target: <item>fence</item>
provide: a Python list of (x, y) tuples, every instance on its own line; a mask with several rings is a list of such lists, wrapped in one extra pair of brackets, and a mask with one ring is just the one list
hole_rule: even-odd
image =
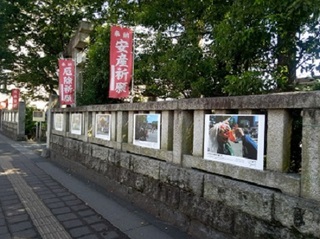
[[(67, 159), (69, 167), (75, 162), (108, 178), (126, 189), (127, 197), (139, 204), (138, 195), (149, 198), (165, 206), (172, 213), (178, 214), (183, 220), (171, 221), (196, 236), (213, 236), (213, 230), (239, 238), (243, 236), (250, 238), (280, 238), (286, 235), (293, 239), (305, 234), (315, 239), (320, 233), (319, 225), (320, 217), (318, 211), (320, 199), (320, 129), (319, 125), (320, 113), (320, 92), (298, 92), (266, 95), (189, 99), (174, 101), (105, 105), (58, 109), (52, 109), (50, 137), (51, 159), (61, 162)], [(205, 159), (206, 135), (206, 118), (208, 114), (265, 115), (264, 165), (262, 170), (239, 166), (213, 159), (209, 160)], [(136, 143), (136, 114), (160, 114), (159, 147), (145, 147)], [(97, 137), (97, 115), (106, 114), (110, 119), (110, 131), (107, 138)], [(125, 170), (127, 176), (113, 174), (109, 168), (118, 169)], [(292, 164), (299, 164), (301, 160), (301, 168), (296, 172), (289, 171)], [(222, 203), (224, 209), (222, 214), (217, 215), (217, 210), (221, 209), (217, 202)], [(151, 212), (161, 214), (157, 209), (144, 206)], [(292, 138), (301, 138), (301, 142), (294, 144)], [(301, 146), (301, 159), (297, 155)], [(82, 174), (90, 174), (83, 168)], [(192, 200), (196, 200), (199, 204), (195, 206)], [(295, 122), (296, 118), (300, 120), (300, 125)], [(71, 125), (78, 120), (77, 126)], [(248, 223), (248, 214), (252, 222)], [(199, 202), (206, 202), (206, 207)], [(221, 219), (224, 223), (216, 221)], [(213, 215), (208, 215), (208, 210)], [(136, 195), (130, 197), (130, 193)], [(226, 222), (230, 219), (230, 225)]]
[(24, 140), (26, 139), (25, 134), (25, 103), (23, 102), (19, 102), (19, 104), (18, 109), (10, 110), (5, 109), (1, 110), (0, 124), (0, 128), (3, 134), (15, 140)]

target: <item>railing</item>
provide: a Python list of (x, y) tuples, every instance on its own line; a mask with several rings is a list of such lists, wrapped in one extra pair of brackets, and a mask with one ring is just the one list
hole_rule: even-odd
[[(234, 97), (226, 97), (191, 99), (172, 101), (140, 103), (132, 103), (53, 109), (49, 124), (51, 128), (50, 134), (57, 135), (136, 154), (147, 156), (156, 160), (161, 160), (184, 167), (190, 168), (224, 176), (270, 188), (277, 189), (287, 194), (320, 201), (320, 124), (320, 92), (300, 92), (296, 93), (288, 93)], [(265, 135), (264, 169), (260, 170), (204, 159), (205, 133), (205, 114), (261, 114), (266, 116)], [(134, 119), (136, 113), (155, 114), (161, 114), (160, 149), (144, 147), (134, 144)], [(292, 155), (292, 133), (297, 134), (293, 128), (294, 113), (301, 112), (302, 126), (302, 131), (297, 133), (302, 136), (301, 171), (294, 173), (289, 173), (289, 167), (296, 155)], [(101, 113), (110, 115), (110, 139), (95, 138), (96, 115)], [(72, 133), (71, 118), (76, 115), (81, 120), (77, 131)], [(61, 122), (54, 122), (54, 117), (61, 116)]]
[(19, 104), (18, 109), (15, 109), (11, 110), (5, 109), (1, 110), (1, 117), (0, 128), (3, 133), (9, 137), (15, 140), (25, 140), (25, 103), (23, 102), (19, 102)]

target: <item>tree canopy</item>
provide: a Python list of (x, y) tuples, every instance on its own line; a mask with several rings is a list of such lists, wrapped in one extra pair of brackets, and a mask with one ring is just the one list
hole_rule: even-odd
[[(74, 0), (70, 1), (54, 0), (43, 1), (39, 0), (0, 0), (0, 25), (2, 33), (0, 37), (0, 46), (1, 68), (14, 72), (6, 77), (21, 83), (30, 89), (30, 93), (35, 95), (40, 85), (51, 93), (57, 86), (57, 59), (68, 43), (78, 24), (79, 20), (86, 19), (93, 22), (97, 26), (89, 50), (89, 61), (85, 68), (84, 87), (92, 92), (92, 96), (107, 97), (107, 90), (104, 94), (101, 89), (107, 89), (109, 56), (107, 35), (108, 27), (98, 27), (104, 24), (118, 24), (135, 28), (135, 84), (146, 85), (145, 95), (166, 98), (254, 94), (278, 91), (286, 91), (294, 89), (297, 69), (313, 74), (320, 68), (316, 60), (320, 60), (320, 29), (319, 18), (320, 0), (285, 0), (281, 1), (271, 0), (199, 0), (195, 1), (167, 0), (111, 0), (107, 1), (95, 0)], [(85, 104), (94, 103), (103, 103), (102, 97), (98, 102), (93, 102), (98, 97), (93, 97), (90, 101), (84, 99)], [(0, 73), (0, 80), (5, 76)]]

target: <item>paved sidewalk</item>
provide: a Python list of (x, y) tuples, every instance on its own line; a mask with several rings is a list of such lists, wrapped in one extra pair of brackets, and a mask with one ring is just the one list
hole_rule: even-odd
[(0, 239), (13, 238), (43, 238), (62, 239), (66, 238), (97, 239), (124, 239), (128, 238), (137, 239), (192, 239), (188, 235), (164, 223), (136, 208), (130, 204), (107, 193), (94, 185), (76, 178), (59, 168), (40, 156), (41, 149), (45, 148), (45, 144), (13, 141), (0, 134)]

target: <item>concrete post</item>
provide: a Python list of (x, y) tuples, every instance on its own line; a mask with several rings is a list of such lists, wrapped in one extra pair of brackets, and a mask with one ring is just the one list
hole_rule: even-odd
[(278, 109), (276, 110), (268, 110), (268, 121), (267, 126), (268, 124), (267, 141), (267, 169), (275, 171), (283, 172), (287, 172), (290, 166), (290, 148), (291, 140), (292, 124), (292, 120), (287, 110)]
[(92, 113), (91, 113), (87, 111), (83, 113), (82, 114), (82, 120), (81, 124), (84, 125), (84, 141), (87, 142), (88, 142), (88, 138), (91, 137), (92, 137)]
[(171, 151), (173, 147), (173, 124), (173, 112), (171, 111), (162, 111), (161, 116), (161, 142), (160, 147), (162, 150), (166, 150)]
[(25, 123), (26, 109), (25, 102), (19, 102), (18, 113), (18, 117), (17, 136), (17, 140), (25, 140)]
[(302, 159), (301, 182), (301, 195), (304, 197), (320, 201), (320, 138), (320, 129), (319, 125), (320, 111), (319, 109), (303, 109), (303, 117), (302, 140)]
[(117, 128), (117, 112), (111, 112), (111, 131), (110, 140), (112, 141), (116, 141), (117, 137), (116, 138), (117, 134), (116, 136)]
[(130, 111), (128, 114), (128, 142), (129, 144), (133, 144), (134, 130), (134, 112)]
[(118, 149), (121, 149), (121, 144), (125, 142), (126, 144), (128, 140), (128, 112), (124, 112), (120, 111), (118, 112), (117, 113), (117, 135), (116, 142), (118, 143), (117, 146)]
[(194, 111), (194, 119), (193, 136), (194, 134), (193, 141), (193, 156), (202, 157), (203, 157), (204, 145), (204, 135), (205, 115), (205, 111), (201, 110), (198, 110)]
[(174, 122), (173, 149), (173, 163), (181, 165), (182, 161), (183, 154), (192, 154), (193, 131), (193, 112), (191, 111), (184, 111), (176, 110), (174, 113)]

